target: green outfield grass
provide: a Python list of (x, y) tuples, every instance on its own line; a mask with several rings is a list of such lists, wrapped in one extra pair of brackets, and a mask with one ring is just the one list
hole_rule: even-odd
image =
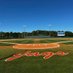
[(47, 39), (44, 38), (42, 39), (37, 40), (33, 39), (20, 39), (16, 40), (18, 39), (14, 40), (6, 40), (2, 42), (4, 42), (17, 43), (23, 44), (32, 43), (50, 43), (62, 41), (67, 41), (71, 39), (65, 38), (61, 39), (63, 38), (57, 38), (59, 39), (55, 38), (45, 38)]
[[(3, 60), (0, 60), (0, 73), (73, 73), (73, 44), (69, 42), (70, 45), (69, 46), (65, 44), (66, 45), (62, 45), (61, 43), (61, 47), (60, 47), (56, 49), (49, 49), (45, 50), (47, 49), (43, 50), (31, 50), (35, 52), (35, 51), (44, 52), (49, 51), (54, 52), (61, 51), (68, 52), (70, 53), (66, 56), (61, 57), (63, 56), (56, 56), (56, 55), (47, 60), (44, 60), (42, 56), (40, 57), (24, 57), (14, 60), (10, 62), (4, 62), (4, 60), (5, 58), (10, 56), (15, 53), (24, 52), (27, 50), (17, 50), (12, 48), (8, 49), (10, 48), (6, 49), (0, 49), (0, 58), (3, 58)], [(56, 40), (58, 40), (57, 37)], [(61, 40), (63, 40), (62, 38)]]
[(14, 44), (5, 43), (1, 43), (0, 41), (0, 46), (10, 46)]
[(62, 41), (68, 41), (66, 40), (57, 40), (53, 39), (55, 40), (50, 39), (52, 40), (49, 39), (47, 40), (41, 40), (38, 42), (43, 43), (52, 43)]
[(70, 45), (68, 44), (73, 45), (73, 42), (67, 42), (63, 44)]

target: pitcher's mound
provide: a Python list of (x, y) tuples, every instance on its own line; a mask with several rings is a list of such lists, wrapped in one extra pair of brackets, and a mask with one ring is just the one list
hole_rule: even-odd
[(46, 44), (17, 44), (13, 46), (13, 48), (18, 49), (46, 49), (53, 48), (57, 48), (61, 46), (57, 43), (49, 43), (51, 44), (48, 43)]

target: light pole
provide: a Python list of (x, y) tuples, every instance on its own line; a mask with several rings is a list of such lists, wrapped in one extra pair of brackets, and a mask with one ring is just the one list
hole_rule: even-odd
[(23, 25), (23, 39), (25, 36), (25, 31), (26, 25)]
[[(51, 32), (49, 28), (49, 36), (51, 36)], [(51, 27), (53, 25), (50, 24), (47, 26)]]

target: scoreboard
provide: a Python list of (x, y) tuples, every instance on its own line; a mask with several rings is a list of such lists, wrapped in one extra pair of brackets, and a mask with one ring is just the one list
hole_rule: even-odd
[(57, 36), (65, 36), (65, 32), (63, 31), (58, 31), (57, 34)]

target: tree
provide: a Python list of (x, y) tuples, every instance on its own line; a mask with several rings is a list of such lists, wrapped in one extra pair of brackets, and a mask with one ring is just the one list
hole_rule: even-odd
[(66, 37), (73, 37), (73, 33), (69, 31), (66, 31), (65, 34)]

